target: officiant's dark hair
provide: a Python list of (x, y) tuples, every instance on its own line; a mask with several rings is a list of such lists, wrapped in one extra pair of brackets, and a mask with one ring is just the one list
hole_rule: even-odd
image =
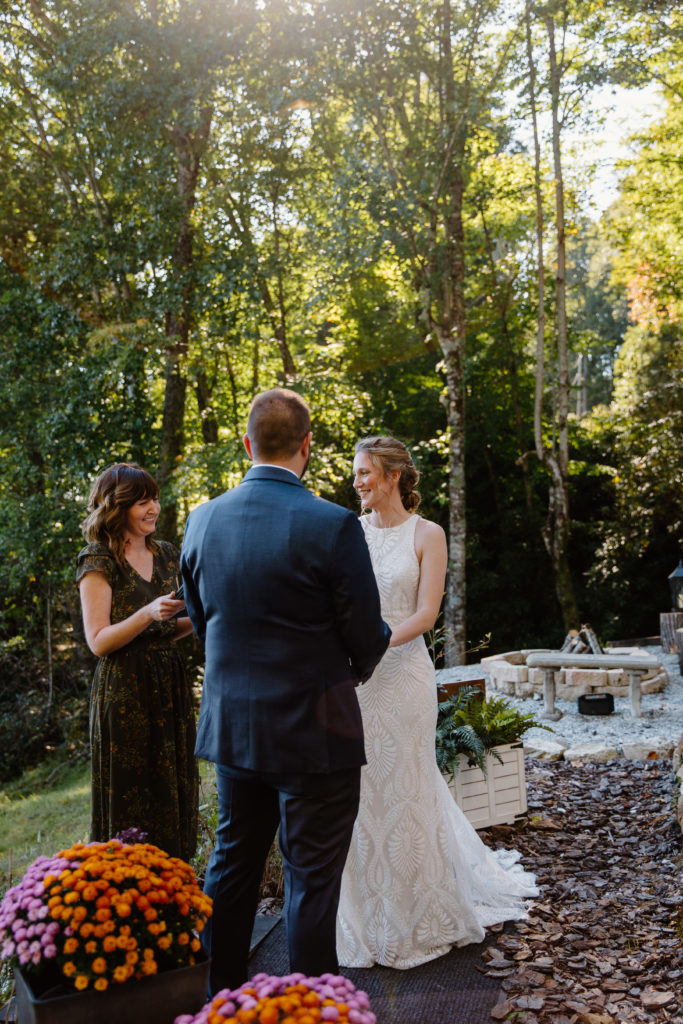
[[(118, 562), (123, 565), (125, 561), (125, 534), (127, 510), (139, 500), (150, 498), (157, 501), (160, 490), (155, 479), (137, 463), (116, 463), (103, 471), (94, 482), (89, 498), (86, 517), (80, 525), (87, 542), (98, 542), (108, 547)], [(146, 546), (155, 552), (159, 549), (151, 536), (146, 538)]]
[(252, 402), (248, 416), (247, 433), (255, 456), (264, 461), (275, 458), (288, 458), (295, 455), (311, 428), (310, 413), (306, 404), (299, 394), (288, 389), (274, 388), (257, 395)]

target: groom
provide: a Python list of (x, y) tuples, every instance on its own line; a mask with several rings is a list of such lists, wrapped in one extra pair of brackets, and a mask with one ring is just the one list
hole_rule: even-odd
[(265, 862), (278, 826), (285, 881), (285, 915), (291, 970), (313, 975), (337, 970), (335, 927), (341, 877), (358, 808), (361, 765), (365, 763), (362, 723), (354, 686), (368, 678), (388, 645), (390, 630), (381, 619), (378, 592), (361, 527), (353, 513), (314, 496), (300, 482), (309, 460), (311, 439), (309, 410), (299, 394), (276, 388), (258, 395), (251, 404), (244, 444), (254, 464), (239, 486), (194, 510), (188, 518), (181, 554), (186, 605), (197, 635), (205, 640), (206, 664), (195, 754), (216, 764), (219, 810), (216, 844), (206, 874), (205, 889), (215, 906), (201, 940), (211, 958), (210, 993), (245, 982), (250, 940)]

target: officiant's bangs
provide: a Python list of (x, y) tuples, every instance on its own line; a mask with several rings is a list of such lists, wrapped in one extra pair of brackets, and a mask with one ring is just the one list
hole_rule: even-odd
[(310, 430), (310, 414), (307, 406), (301, 396), (291, 390), (275, 388), (257, 395), (253, 401), (249, 413), (247, 431), (254, 453), (260, 459), (266, 461), (273, 458), (291, 457), (295, 455)]

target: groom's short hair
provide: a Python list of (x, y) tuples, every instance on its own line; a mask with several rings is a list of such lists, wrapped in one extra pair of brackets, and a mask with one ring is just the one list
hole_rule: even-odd
[(299, 394), (288, 389), (274, 388), (259, 394), (253, 399), (248, 416), (247, 433), (251, 443), (253, 454), (259, 459), (264, 461), (275, 458), (288, 458), (295, 455), (311, 428), (310, 413), (306, 404)]

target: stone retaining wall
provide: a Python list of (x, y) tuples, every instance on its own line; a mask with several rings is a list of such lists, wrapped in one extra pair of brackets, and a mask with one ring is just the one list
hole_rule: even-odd
[(604, 762), (619, 757), (632, 760), (670, 759), (675, 756), (675, 745), (673, 741), (661, 736), (642, 736), (637, 740), (605, 742), (601, 740), (577, 742), (571, 745), (559, 737), (551, 734), (535, 735), (531, 738), (528, 734), (523, 737), (524, 754), (539, 760), (565, 760), (569, 762)]
[[(508, 652), (481, 659), (481, 666), (489, 675), (489, 687), (506, 695), (527, 698), (543, 694), (545, 670), (540, 668), (527, 668), (526, 658), (532, 653), (560, 653), (549, 649), (530, 649)], [(608, 693), (615, 697), (629, 697), (629, 679), (627, 673), (621, 670), (587, 669), (562, 669), (555, 672), (556, 697), (560, 699), (574, 700), (583, 695), (595, 693)], [(660, 666), (641, 675), (641, 693), (646, 694), (661, 692), (667, 685), (670, 679), (665, 669)], [(648, 653), (638, 648), (610, 648), (609, 655), (644, 655)]]

